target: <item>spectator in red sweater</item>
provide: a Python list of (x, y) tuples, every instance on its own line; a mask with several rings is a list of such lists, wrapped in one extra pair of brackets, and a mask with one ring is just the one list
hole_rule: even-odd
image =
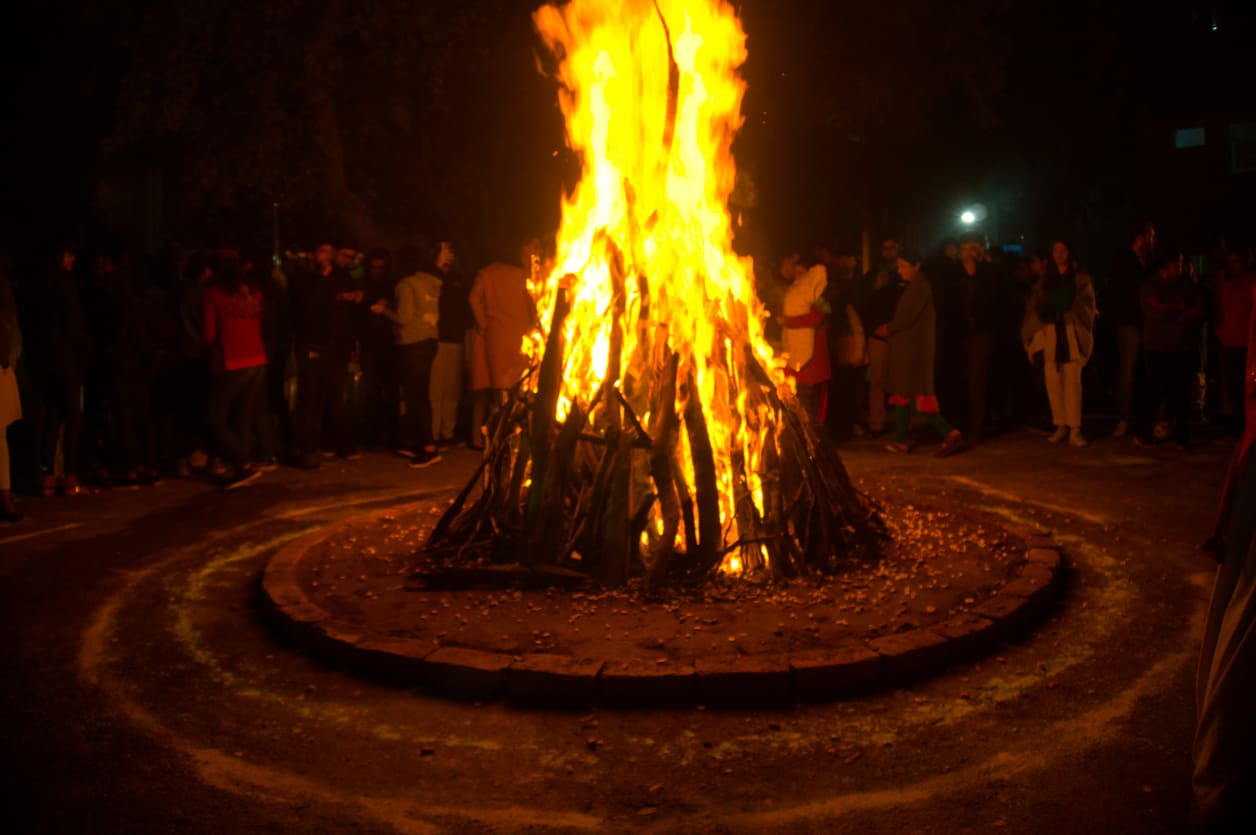
[(1231, 250), (1226, 257), (1226, 266), (1216, 286), (1216, 333), (1220, 346), (1220, 367), (1224, 410), (1228, 420), (1240, 433), (1244, 426), (1244, 376), (1248, 345), (1248, 324), (1251, 317), (1253, 289), (1256, 280), (1245, 252)]
[(273, 453), (266, 403), (266, 374), (267, 358), (263, 333), (263, 303), (261, 289), (247, 282), (238, 258), (231, 253), (222, 253), (215, 271), (215, 280), (204, 293), (202, 335), (211, 352), (212, 379), (210, 392), (208, 423), (221, 455), (232, 468), (224, 486), (230, 489), (251, 483), (262, 471), (249, 461), (252, 454), (259, 451), (262, 461), (269, 461)]

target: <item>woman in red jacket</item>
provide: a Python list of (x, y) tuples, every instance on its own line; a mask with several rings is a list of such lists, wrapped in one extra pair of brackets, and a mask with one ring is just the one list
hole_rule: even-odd
[(263, 336), (263, 304), (261, 290), (246, 281), (238, 258), (228, 255), (219, 259), (214, 279), (204, 295), (202, 337), (211, 350), (212, 381), (210, 390), (208, 423), (220, 454), (233, 469), (225, 484), (226, 489), (242, 486), (256, 479), (261, 472), (250, 463), (250, 455), (256, 451), (264, 462), (270, 460), (272, 442), (265, 401), (267, 356)]

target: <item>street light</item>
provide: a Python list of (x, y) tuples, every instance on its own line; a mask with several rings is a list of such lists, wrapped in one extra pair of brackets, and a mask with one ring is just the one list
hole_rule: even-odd
[(966, 209), (961, 213), (960, 218), (961, 222), (966, 225), (971, 225), (975, 224), (977, 220), (977, 213), (971, 209)]

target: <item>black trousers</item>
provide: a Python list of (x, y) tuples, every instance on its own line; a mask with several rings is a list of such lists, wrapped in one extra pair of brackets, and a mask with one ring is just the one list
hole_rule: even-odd
[(135, 473), (139, 468), (156, 469), (156, 436), (152, 400), (153, 377), (140, 369), (131, 369), (120, 374), (116, 387), (115, 412), (122, 449), (123, 468), (129, 473)]
[(352, 451), (352, 442), (347, 405), (345, 399), (345, 389), (348, 377), (347, 359), (322, 356), (298, 355), (298, 384), (296, 414), (294, 420), (297, 444), (302, 455), (316, 454), (323, 447), (323, 433), (325, 420), (335, 452), (344, 456)]
[(858, 415), (861, 385), (866, 371), (866, 366), (858, 366), (835, 364), (832, 368), (832, 377), (829, 388), (827, 423), (831, 435), (834, 439), (843, 440), (851, 436)]
[(362, 376), (361, 393), (365, 421), (364, 434), (367, 445), (392, 450), (400, 446), (400, 393), (399, 350), (395, 343), (385, 345), (377, 344), (363, 345), (361, 357)]
[(1189, 440), (1190, 406), (1192, 377), (1197, 365), (1197, 357), (1193, 351), (1155, 351), (1143, 349), (1146, 373), (1146, 401), (1144, 405), (1142, 436), (1144, 440), (1151, 440), (1159, 406), (1165, 403), (1167, 416), (1174, 423), (1174, 440), (1185, 445)]
[(978, 440), (983, 436), (988, 410), (988, 396), (990, 372), (994, 346), (994, 335), (989, 332), (977, 332), (965, 338), (964, 343), (966, 359), (967, 414), (966, 429), (973, 438)]
[(83, 377), (81, 372), (73, 367), (42, 371), (42, 387), (43, 403), (39, 450), (39, 464), (44, 475), (53, 475), (58, 436), (63, 428), (62, 447), (65, 475), (77, 475), (83, 423), (82, 395), (83, 387)]
[(405, 418), (401, 427), (401, 445), (418, 453), (433, 444), (430, 385), (432, 364), (437, 352), (438, 343), (435, 338), (398, 346), (398, 362), (400, 375), (402, 399), (405, 407)]
[(272, 451), (268, 410), (265, 399), (266, 366), (260, 366), (223, 372), (214, 376), (211, 386), (209, 412), (209, 426), (215, 438), (218, 453), (233, 466), (240, 467), (255, 457), (268, 458)]

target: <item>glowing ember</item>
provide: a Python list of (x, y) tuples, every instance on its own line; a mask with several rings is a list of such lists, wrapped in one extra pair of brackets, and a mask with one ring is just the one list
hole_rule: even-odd
[[(740, 107), (745, 85), (736, 72), (746, 58), (745, 35), (731, 7), (720, 0), (575, 0), (563, 6), (544, 6), (534, 14), (538, 31), (560, 60), (561, 101), (570, 146), (582, 156), (584, 168), (580, 184), (564, 202), (555, 270), (532, 288), (547, 327), (560, 292), (566, 292), (572, 308), (564, 323), (562, 385), (554, 417), (561, 422), (576, 404), (589, 413), (600, 386), (616, 385), (647, 427), (653, 420), (651, 391), (670, 352), (678, 354), (675, 409), (684, 424), (688, 399), (696, 397), (706, 418), (719, 496), (720, 531), (725, 544), (737, 541), (738, 471), (758, 513), (764, 510), (760, 475), (764, 445), (773, 423), (766, 400), (751, 404), (744, 383), (746, 346), (779, 385), (781, 365), (762, 336), (763, 311), (752, 284), (752, 263), (732, 253), (732, 223), (726, 206), (736, 178), (730, 145), (741, 122)], [(677, 453), (688, 486), (696, 483), (688, 426), (683, 428)], [(548, 334), (538, 332), (529, 343), (533, 358), (541, 357)], [(650, 537), (662, 535), (663, 521), (657, 507), (646, 530)], [(724, 568), (739, 572), (743, 562), (730, 554)]]

